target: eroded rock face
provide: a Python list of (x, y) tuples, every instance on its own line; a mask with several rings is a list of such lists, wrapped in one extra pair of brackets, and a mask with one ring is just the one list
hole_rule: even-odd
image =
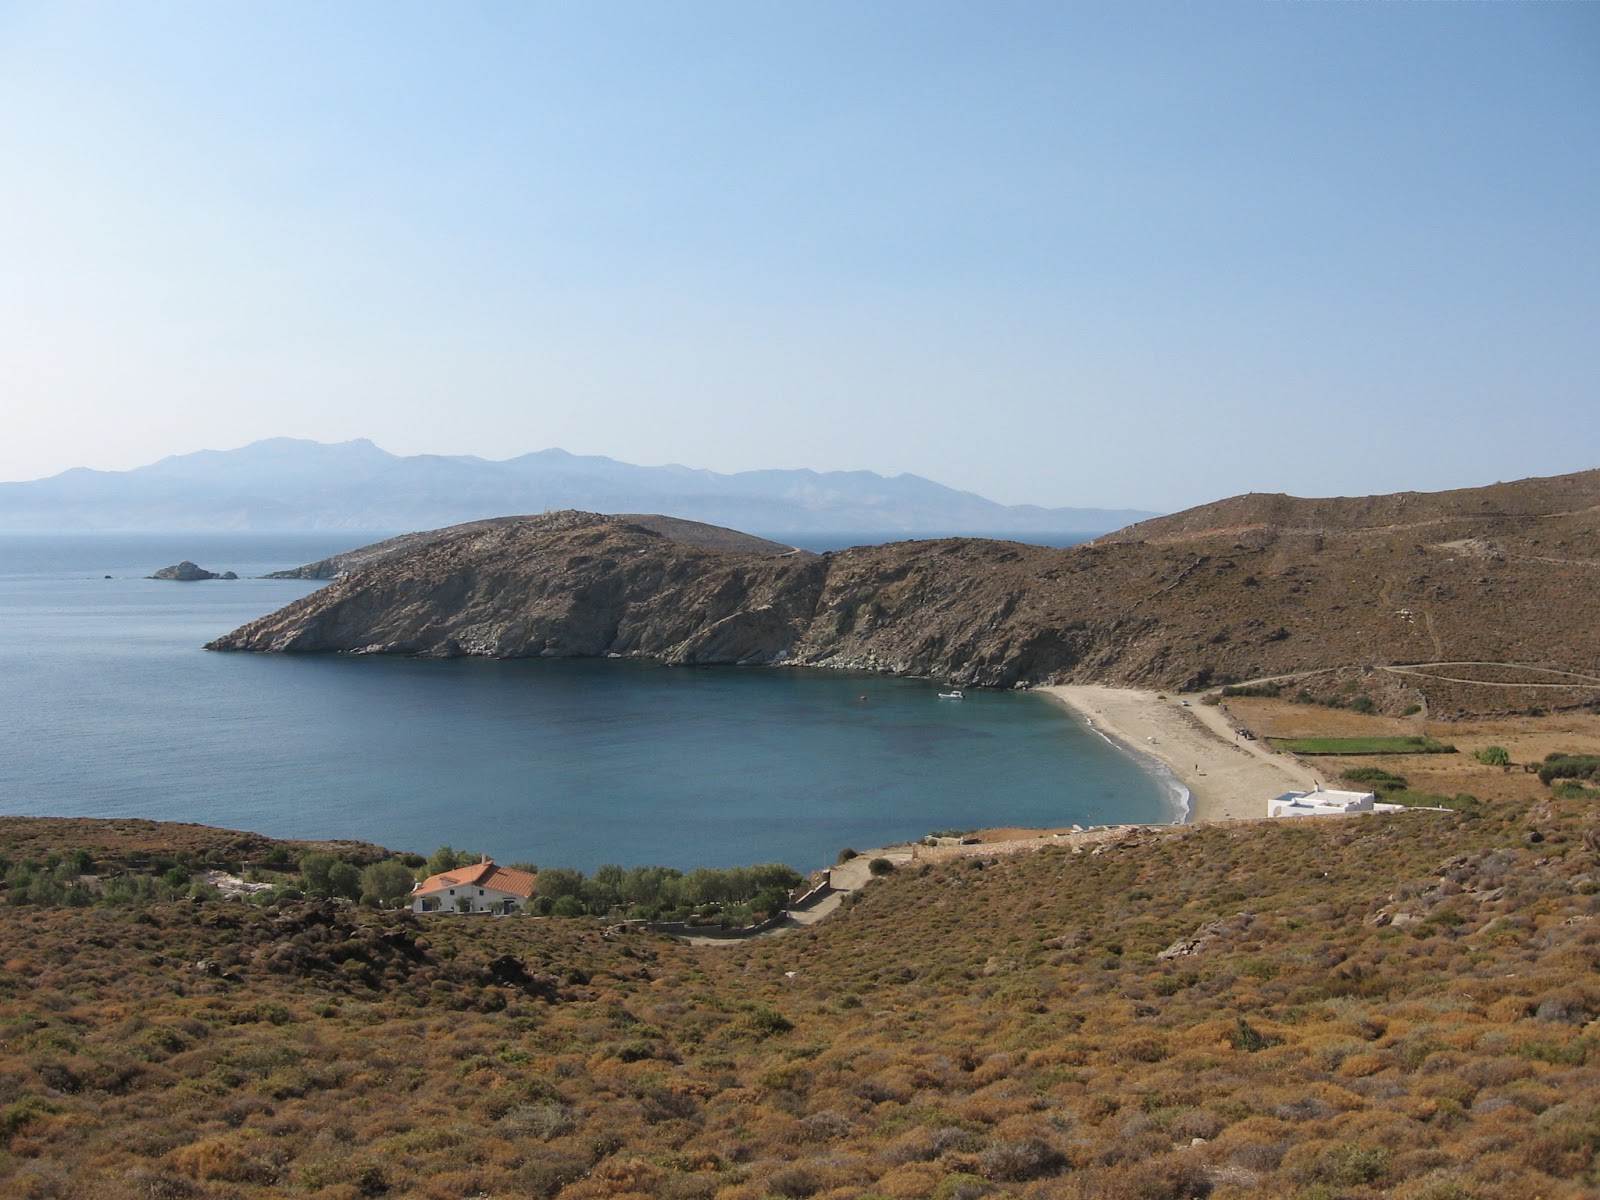
[(1487, 511), (1483, 490), (1343, 505), (1324, 525), (1326, 503), (1270, 497), (1271, 504), (1228, 501), (1173, 518), (1148, 542), (1122, 535), (1063, 550), (969, 537), (894, 543), (814, 556), (704, 526), (572, 512), (503, 519), (442, 531), (341, 577), (328, 587), (210, 644), (214, 649), (497, 656), (638, 656), (685, 664), (785, 663), (925, 676), (957, 684), (1001, 686), (1049, 682), (1100, 682), (1190, 690), (1243, 679), (1341, 667), (1395, 710), (1424, 694), (1464, 712), (1562, 702), (1548, 689), (1531, 699), (1501, 684), (1475, 688), (1448, 671), (1436, 679), (1411, 667), (1375, 673), (1375, 665), (1461, 661), (1558, 665), (1574, 682), (1572, 704), (1600, 696), (1600, 633), (1592, 586), (1600, 560), (1600, 472), (1505, 487), (1518, 504)]

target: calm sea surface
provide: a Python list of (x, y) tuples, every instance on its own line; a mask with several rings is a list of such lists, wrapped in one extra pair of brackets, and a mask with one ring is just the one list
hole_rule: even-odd
[(933, 683), (835, 672), (744, 668), (680, 669), (617, 661), (420, 661), (395, 658), (221, 654), (201, 650), (202, 643), (315, 589), (316, 583), (254, 579), (175, 584), (142, 578), (182, 558), (248, 576), (303, 563), (374, 540), (381, 534), (0, 536), (0, 813), (188, 820), (287, 837), (364, 839), (423, 853), (445, 843), (511, 860), (592, 869), (601, 863), (723, 866), (781, 860), (805, 871), (831, 862), (842, 846), (869, 848), (943, 829), (1174, 820), (1174, 781), (1116, 751), (1043, 696), (976, 692), (960, 703), (938, 701)]

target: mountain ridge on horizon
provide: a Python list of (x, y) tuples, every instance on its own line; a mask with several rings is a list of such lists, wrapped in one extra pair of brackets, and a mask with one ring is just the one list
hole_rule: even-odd
[(768, 468), (726, 474), (677, 464), (647, 467), (551, 447), (496, 461), (473, 455), (394, 455), (365, 437), (332, 444), (279, 436), (230, 450), (200, 450), (119, 472), (77, 466), (42, 479), (0, 483), (0, 532), (108, 532), (203, 529), (251, 531), (430, 528), (512, 513), (571, 508), (617, 512), (662, 511), (713, 524), (779, 533), (844, 532), (1103, 533), (1158, 514), (1145, 510), (1005, 505), (913, 474)]

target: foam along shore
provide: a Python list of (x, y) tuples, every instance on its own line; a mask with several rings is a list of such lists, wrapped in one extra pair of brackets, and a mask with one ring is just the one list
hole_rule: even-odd
[(1224, 712), (1194, 702), (1186, 707), (1178, 697), (1161, 698), (1157, 692), (1092, 685), (1055, 685), (1038, 688), (1066, 704), (1101, 734), (1128, 751), (1157, 759), (1191, 792), (1190, 821), (1267, 817), (1267, 801), (1288, 791), (1313, 787), (1317, 777), (1300, 765), (1256, 741), (1237, 740)]

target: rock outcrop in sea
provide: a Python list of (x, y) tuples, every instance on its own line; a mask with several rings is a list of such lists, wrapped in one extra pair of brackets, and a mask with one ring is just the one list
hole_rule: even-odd
[(184, 560), (177, 564), (160, 569), (148, 578), (159, 580), (184, 581), (197, 581), (218, 579), (223, 580), (237, 580), (237, 574), (232, 571), (218, 573), (207, 570), (188, 560)]
[[(1576, 475), (1446, 493), (1323, 502), (1273, 496), (1234, 498), (1065, 550), (969, 537), (892, 543), (817, 556), (689, 521), (565, 512), (481, 522), (424, 536), (351, 571), (320, 591), (211, 643), (213, 649), (508, 657), (639, 656), (674, 664), (776, 663), (869, 670), (985, 686), (1094, 681), (1192, 690), (1236, 680), (1311, 672), (1316, 694), (1370, 694), (1381, 707), (1401, 707), (1425, 695), (1444, 710), (1489, 711), (1600, 700), (1600, 632), (1593, 587), (1600, 561), (1600, 470)], [(1419, 670), (1417, 664), (1498, 664), (1496, 670)]]

